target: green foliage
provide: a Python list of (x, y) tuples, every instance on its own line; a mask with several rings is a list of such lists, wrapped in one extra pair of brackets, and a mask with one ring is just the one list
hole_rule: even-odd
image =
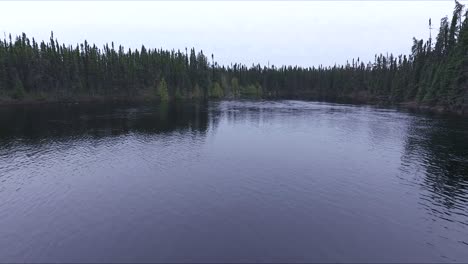
[(258, 97), (259, 95), (259, 85), (257, 86), (258, 82), (257, 84), (250, 84), (246, 86), (241, 87), (241, 96), (245, 97), (254, 98)]
[(221, 80), (220, 85), (222, 89), (224, 97), (228, 97), (231, 98), (233, 97), (232, 93), (231, 88), (226, 75), (221, 75), (220, 78)]
[(202, 98), (202, 92), (198, 84), (195, 84), (192, 94), (192, 98), (193, 98), (197, 99)]
[(234, 76), (231, 80), (231, 86), (232, 92), (234, 97), (239, 97), (240, 95), (240, 88), (238, 79), (235, 77)]
[(168, 91), (167, 84), (164, 78), (162, 78), (157, 88), (157, 95), (160, 99), (162, 101), (167, 101), (169, 100), (169, 96)]
[(263, 94), (263, 91), (261, 86), (257, 81), (256, 86), (256, 96), (259, 98), (261, 98)]
[(223, 90), (218, 82), (214, 82), (211, 88), (210, 93), (210, 97), (215, 98), (222, 98), (224, 95)]
[(24, 87), (22, 82), (20, 79), (16, 79), (15, 82), (15, 86), (13, 91), (11, 95), (12, 98), (14, 99), (18, 99), (20, 100), (24, 98), (26, 93), (24, 89)]

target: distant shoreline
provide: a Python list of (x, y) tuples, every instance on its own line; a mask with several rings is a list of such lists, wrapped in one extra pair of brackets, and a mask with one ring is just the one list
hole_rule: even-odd
[[(241, 100), (245, 99), (258, 100), (288, 100), (311, 101), (333, 103), (342, 103), (358, 105), (379, 106), (396, 108), (400, 110), (407, 110), (416, 111), (424, 113), (443, 114), (447, 114), (462, 117), (468, 117), (468, 112), (452, 110), (442, 106), (432, 106), (420, 104), (416, 102), (412, 102), (392, 103), (373, 99), (365, 100), (353, 98), (326, 99), (320, 98), (301, 98), (297, 97), (291, 98), (283, 97), (285, 98), (232, 98), (210, 99), (207, 101), (232, 100)], [(128, 96), (81, 96), (79, 97), (72, 98), (40, 99), (28, 98), (22, 99), (0, 98), (0, 109), (2, 108), (20, 106), (38, 106), (43, 105), (66, 104), (72, 105), (87, 104), (123, 103), (158, 103), (162, 102), (156, 97), (140, 96), (126, 97)], [(203, 99), (181, 99), (182, 102), (190, 102), (203, 101)], [(168, 102), (174, 101), (173, 99)]]
[(130, 102), (134, 103), (143, 102), (148, 102), (155, 101), (157, 98), (137, 97), (113, 96), (110, 97), (104, 96), (89, 97), (83, 96), (84, 97), (68, 98), (46, 99), (36, 99), (32, 98), (20, 99), (10, 99), (0, 98), (0, 107), (19, 106), (37, 105), (60, 104), (85, 104), (100, 103), (123, 102), (121, 103)]
[(452, 19), (445, 17), (440, 20), (439, 32), (431, 35), (428, 40), (413, 38), (410, 54), (375, 54), (374, 61), (363, 61), (358, 57), (341, 64), (326, 66), (303, 67), (295, 65), (282, 66), (253, 64), (249, 66), (243, 64), (219, 65), (215, 60), (214, 54), (209, 55), (191, 48), (184, 51), (152, 48), (126, 49), (122, 45), (107, 44), (101, 48), (86, 41), (75, 46), (60, 44), (51, 31), (50, 41), (36, 42), (24, 33), (13, 38), (10, 34), (0, 42), (0, 105), (19, 105), (53, 103), (85, 103), (117, 101), (187, 100), (194, 98), (202, 100), (217, 100), (238, 98), (314, 100), (392, 106), (441, 113), (452, 113), (463, 116), (468, 114), (468, 33), (468, 20), (465, 15), (464, 6), (456, 0)]

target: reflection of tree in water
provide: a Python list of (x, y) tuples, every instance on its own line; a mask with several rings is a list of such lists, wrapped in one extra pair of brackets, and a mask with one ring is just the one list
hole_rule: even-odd
[(161, 103), (163, 104), (146, 104), (142, 106), (115, 104), (73, 105), (55, 105), (20, 107), (4, 109), (0, 109), (0, 140), (19, 139), (38, 140), (44, 138), (58, 138), (74, 136), (89, 135), (96, 137), (103, 137), (111, 135), (122, 135), (130, 132), (151, 134), (158, 133), (165, 133), (175, 131), (189, 131), (204, 134), (208, 128), (208, 115), (205, 104), (199, 103), (185, 103), (175, 104)]
[[(217, 122), (210, 121), (206, 103), (182, 103), (132, 105), (128, 104), (54, 105), (0, 109), (0, 181), (8, 181), (9, 186), (22, 186), (29, 183), (30, 177), (43, 177), (54, 174), (46, 168), (64, 168), (71, 164), (76, 167), (82, 162), (114, 167), (114, 163), (125, 161), (130, 166), (139, 164), (139, 168), (175, 165), (179, 161), (196, 159), (207, 136), (208, 130), (217, 127)], [(0, 189), (5, 188), (5, 183)]]
[[(428, 208), (432, 214), (436, 214), (440, 217), (454, 214), (465, 217), (468, 215), (468, 121), (461, 119), (452, 119), (448, 118), (442, 119), (418, 119), (410, 121), (408, 129), (408, 133), (405, 145), (405, 152), (402, 158), (403, 171), (407, 174), (412, 175), (424, 174), (420, 179), (406, 179), (415, 182), (428, 192), (423, 194), (423, 205), (427, 202), (432, 204)], [(444, 212), (437, 211), (439, 209)]]

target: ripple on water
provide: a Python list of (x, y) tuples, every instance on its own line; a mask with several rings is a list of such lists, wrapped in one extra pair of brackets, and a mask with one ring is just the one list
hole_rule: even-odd
[(283, 101), (220, 101), (206, 105), (190, 104), (74, 106), (56, 106), (0, 113), (0, 158), (0, 261), (45, 261), (102, 262), (171, 261), (179, 262), (274, 261), (421, 262), (468, 261), (468, 140), (468, 122), (464, 120), (406, 113), (384, 108), (287, 100)]

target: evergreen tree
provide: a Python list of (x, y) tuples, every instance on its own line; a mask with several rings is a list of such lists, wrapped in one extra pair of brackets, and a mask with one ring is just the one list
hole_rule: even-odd
[(157, 95), (160, 99), (162, 101), (166, 101), (170, 98), (169, 97), (168, 91), (167, 84), (164, 78), (162, 78), (157, 88)]
[(93, 96), (131, 97), (150, 96), (165, 101), (178, 98), (198, 98), (202, 99), (232, 97), (327, 99), (356, 99), (368, 102), (386, 102), (391, 103), (412, 102), (432, 105), (460, 112), (468, 112), (468, 21), (464, 6), (455, 0), (455, 8), (450, 21), (447, 17), (441, 19), (439, 31), (432, 44), (432, 19), (429, 20), (429, 41), (413, 38), (410, 55), (376, 54), (373, 62), (363, 62), (359, 58), (349, 60), (343, 65), (309, 67), (291, 66), (248, 66), (237, 63), (222, 67), (216, 63), (212, 54), (210, 63), (202, 51), (198, 52), (193, 48), (184, 52), (172, 50), (150, 49), (144, 46), (134, 50), (106, 43), (102, 49), (85, 41), (74, 46), (59, 44), (52, 31), (48, 41), (31, 41), (24, 33), (14, 38), (10, 35), (0, 42), (0, 98), (8, 97), (16, 99), (29, 98), (51, 98), (59, 100)]

